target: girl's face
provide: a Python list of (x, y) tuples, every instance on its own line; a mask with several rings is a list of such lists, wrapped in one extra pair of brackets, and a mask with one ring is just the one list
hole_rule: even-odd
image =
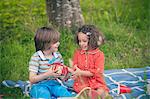
[(87, 35), (81, 32), (79, 33), (78, 34), (79, 45), (82, 50), (87, 50), (88, 48), (88, 44), (89, 40)]
[(55, 42), (57, 43), (51, 44), (50, 51), (53, 52), (57, 52), (58, 50), (58, 48), (60, 44), (60, 42)]

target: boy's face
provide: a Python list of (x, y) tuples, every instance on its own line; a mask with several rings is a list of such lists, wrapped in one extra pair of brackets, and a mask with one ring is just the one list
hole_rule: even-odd
[(79, 45), (82, 50), (87, 50), (88, 48), (88, 44), (89, 40), (87, 35), (81, 32), (79, 33), (78, 34)]
[(57, 52), (58, 50), (58, 48), (60, 44), (60, 42), (57, 42), (53, 44), (52, 43), (50, 48), (51, 52)]

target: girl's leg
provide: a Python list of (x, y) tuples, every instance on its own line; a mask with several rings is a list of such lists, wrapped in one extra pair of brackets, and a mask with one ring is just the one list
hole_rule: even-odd
[(51, 95), (49, 89), (45, 86), (38, 84), (37, 85), (33, 85), (30, 92), (30, 97), (35, 99), (39, 98), (46, 99), (51, 99)]
[(51, 89), (52, 94), (57, 97), (72, 97), (74, 96), (70, 93), (72, 92), (70, 92), (64, 87), (60, 85), (55, 85), (57, 86), (53, 86)]

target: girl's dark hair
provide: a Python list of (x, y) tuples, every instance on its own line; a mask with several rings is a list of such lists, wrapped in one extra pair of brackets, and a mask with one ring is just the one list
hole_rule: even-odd
[[(89, 48), (88, 47), (89, 51), (91, 49), (96, 49), (97, 48), (104, 43), (104, 37), (101, 31), (97, 30), (99, 29), (97, 28), (93, 25), (83, 25), (82, 27), (78, 29), (76, 37), (76, 41), (78, 45), (79, 44), (78, 35), (78, 33), (82, 33), (86, 34), (89, 38), (89, 40), (88, 44)], [(99, 39), (100, 37), (101, 39), (102, 40)]]
[(39, 28), (36, 32), (34, 39), (36, 51), (43, 50), (41, 51), (46, 50), (48, 50), (50, 47), (50, 45), (55, 43), (59, 41), (60, 35), (60, 33), (52, 28), (48, 27), (41, 27), (43, 28)]

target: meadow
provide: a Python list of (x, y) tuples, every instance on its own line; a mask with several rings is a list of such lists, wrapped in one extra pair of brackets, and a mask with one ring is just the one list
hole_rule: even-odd
[[(149, 40), (150, 42), (150, 20), (149, 22), (150, 14), (150, 0), (80, 0), (82, 12), (85, 20), (85, 24), (93, 24), (97, 26), (104, 33), (106, 40), (105, 44), (100, 48), (105, 54), (105, 69), (135, 68), (139, 68), (143, 67), (150, 66), (150, 45)], [(0, 0), (0, 7), (1, 10), (0, 15), (0, 52), (1, 50), (0, 57), (1, 57), (0, 62), (0, 82), (8, 79), (16, 81), (19, 80), (28, 80), (28, 63), (32, 54), (35, 52), (34, 44), (34, 40), (33, 40), (36, 29), (42, 26), (51, 26), (48, 20), (46, 13), (45, 0)], [(76, 47), (77, 47), (74, 41), (74, 33), (69, 30), (65, 29), (58, 29), (61, 33), (61, 44), (59, 50), (62, 54), (65, 64), (69, 65), (68, 58), (69, 60), (72, 56)], [(15, 90), (10, 88), (6, 88), (0, 85), (0, 94), (3, 93), (17, 94), (17, 99), (24, 99), (28, 98), (21, 93), (20, 89), (16, 88)]]

